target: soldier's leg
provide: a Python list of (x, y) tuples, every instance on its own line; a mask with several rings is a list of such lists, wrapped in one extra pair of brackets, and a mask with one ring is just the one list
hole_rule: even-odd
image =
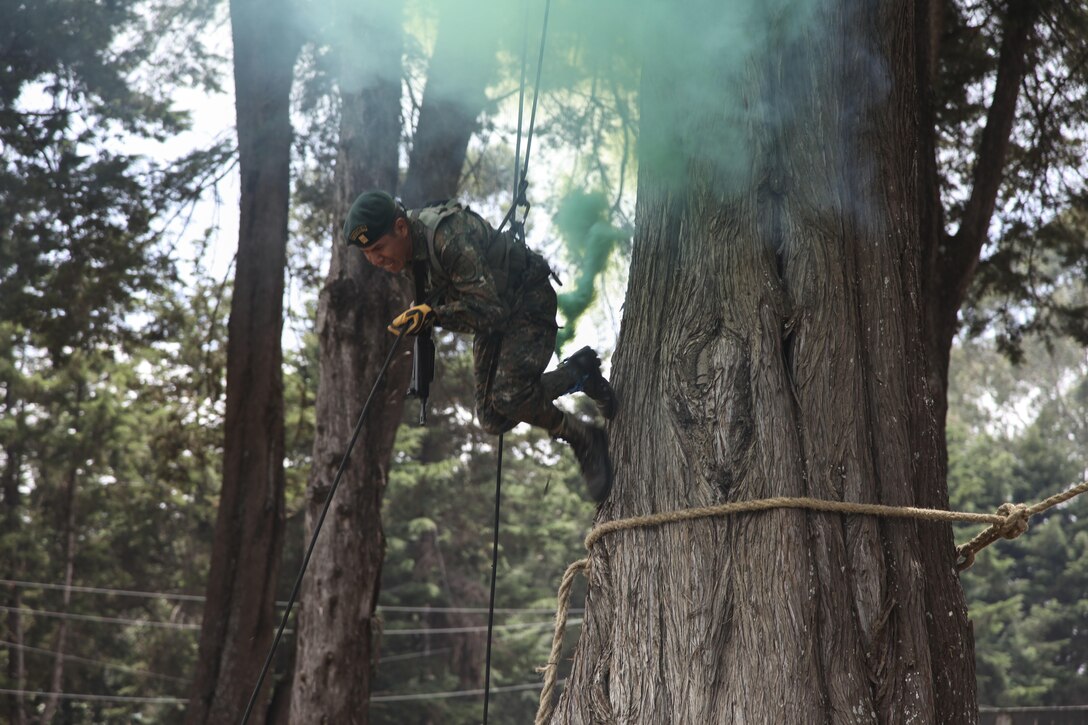
[(502, 343), (498, 348), (491, 378), (489, 400), (495, 412), (506, 418), (543, 428), (553, 434), (562, 423), (563, 413), (551, 403), (554, 398), (542, 383), (542, 373), (553, 353), (556, 330), (554, 322), (541, 324), (531, 320), (519, 320), (503, 333)]
[(477, 417), (481, 426), (486, 432), (496, 435), (502, 434), (513, 428), (517, 422), (500, 413), (495, 407), (492, 395), (492, 383), (498, 361), (498, 357), (501, 347), (501, 335), (478, 333), (474, 338), (473, 345), (474, 363), (475, 400)]
[(552, 354), (556, 330), (554, 323), (536, 324), (531, 320), (519, 320), (518, 324), (511, 325), (498, 352), (491, 388), (491, 399), (498, 414), (512, 420), (526, 422), (545, 429), (554, 437), (567, 441), (575, 454), (591, 496), (597, 501), (603, 501), (611, 490), (612, 474), (606, 435), (602, 428), (586, 424), (573, 415), (562, 413), (552, 402), (554, 396), (544, 383), (541, 374)]

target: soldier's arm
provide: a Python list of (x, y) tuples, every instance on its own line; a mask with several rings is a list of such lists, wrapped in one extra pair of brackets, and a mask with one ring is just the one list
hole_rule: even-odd
[(457, 214), (444, 221), (435, 232), (435, 248), (452, 290), (452, 299), (434, 308), (439, 324), (449, 329), (487, 331), (502, 327), (509, 315), (509, 308), (499, 296), (489, 267), (483, 253), (490, 231), (483, 222), (469, 214)]

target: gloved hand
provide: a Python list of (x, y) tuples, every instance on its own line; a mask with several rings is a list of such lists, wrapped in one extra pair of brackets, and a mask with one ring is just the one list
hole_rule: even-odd
[(387, 328), (390, 332), (408, 335), (416, 334), (422, 330), (424, 326), (436, 319), (432, 308), (425, 304), (418, 304), (411, 307), (396, 317)]

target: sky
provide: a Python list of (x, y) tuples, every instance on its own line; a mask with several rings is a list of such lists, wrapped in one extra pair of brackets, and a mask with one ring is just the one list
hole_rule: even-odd
[[(233, 274), (232, 261), (238, 245), (239, 203), (240, 189), (238, 171), (236, 166), (194, 206), (191, 214), (174, 221), (166, 232), (176, 238), (181, 259), (190, 259), (195, 252), (194, 240), (211, 228), (211, 242), (200, 264), (213, 278), (221, 280)], [(529, 178), (536, 188), (529, 191), (531, 200), (535, 201), (526, 224), (529, 245), (548, 259), (564, 284), (556, 287), (558, 293), (569, 292), (573, 286), (575, 270), (569, 268), (549, 212), (540, 201), (558, 195), (558, 186), (569, 174), (573, 159), (573, 151), (542, 143), (538, 135), (534, 141)], [(212, 93), (196, 89), (182, 89), (174, 95), (175, 108), (191, 113), (191, 129), (162, 143), (146, 140), (128, 149), (164, 159), (178, 159), (194, 149), (208, 146), (227, 135), (233, 136), (235, 121), (232, 75), (228, 65), (221, 78), (223, 93)], [(614, 263), (606, 273), (595, 302), (578, 323), (576, 335), (564, 348), (565, 355), (585, 345), (593, 346), (607, 358), (615, 347), (619, 332), (621, 308), (626, 285), (626, 268)], [(230, 24), (224, 23), (208, 41), (213, 49), (230, 58)], [(517, 120), (515, 99), (510, 100), (498, 117), (498, 126), (514, 130)], [(507, 209), (503, 205), (476, 205), (479, 211), (494, 224), (498, 224)], [(288, 290), (286, 303), (301, 311), (303, 293), (297, 288)], [(297, 333), (286, 325), (284, 345), (295, 347), (298, 343)], [(507, 194), (501, 203), (508, 204)]]

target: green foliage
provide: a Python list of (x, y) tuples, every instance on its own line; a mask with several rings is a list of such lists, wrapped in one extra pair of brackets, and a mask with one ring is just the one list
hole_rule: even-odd
[[(495, 439), (482, 433), (472, 418), (471, 355), (464, 343), (448, 335), (439, 342), (439, 367), (430, 423), (425, 430), (414, 426), (415, 406), (408, 406), (407, 421), (398, 432), (397, 453), (385, 499), (387, 550), (379, 608), (395, 606), (434, 607), (432, 612), (385, 611), (382, 649), (374, 692), (420, 693), (468, 690), (482, 687), (487, 617), (495, 485)], [(536, 610), (517, 613), (497, 613), (492, 660), (492, 687), (538, 682), (534, 669), (547, 659), (555, 591), (565, 565), (582, 554), (581, 542), (591, 523), (593, 508), (569, 451), (544, 437), (539, 431), (518, 429), (505, 437), (503, 466), (497, 608)], [(371, 704), (371, 716), (374, 723), (431, 722), (470, 722), (480, 717), (480, 696)], [(530, 722), (536, 709), (537, 690), (492, 693), (491, 720), (497, 723)], [(474, 627), (470, 633), (429, 633), (430, 629)], [(392, 634), (396, 629), (421, 629), (421, 634), (406, 636)], [(444, 611), (440, 608), (475, 608), (473, 612)]]
[[(182, 290), (175, 254), (162, 234), (172, 215), (194, 200), (233, 153), (227, 142), (168, 164), (130, 152), (131, 146), (159, 142), (186, 128), (186, 117), (171, 107), (175, 81), (209, 67), (201, 42), (179, 43), (168, 66), (153, 61), (163, 44), (199, 34), (217, 4), (121, 0), (93, 3), (53, 0), (11, 6), (0, 41), (5, 70), (0, 86), (0, 428), (3, 534), (0, 539), (0, 577), (35, 583), (4, 588), (4, 605), (62, 615), (4, 614), (1, 688), (49, 691), (61, 627), (66, 628), (62, 690), (71, 693), (183, 695), (196, 650), (192, 625), (201, 612), (185, 601), (77, 591), (67, 596), (48, 586), (63, 583), (69, 570), (76, 586), (201, 594), (218, 485), (224, 324), (223, 290), (195, 270)], [(83, 723), (128, 720), (139, 713), (163, 723), (179, 721), (180, 707), (61, 700), (56, 721)], [(133, 627), (71, 616), (163, 621), (163, 627)], [(25, 713), (42, 713), (46, 697), (29, 697)], [(0, 719), (15, 718), (13, 698), (0, 701)], [(18, 656), (26, 662), (22, 678), (12, 664)]]
[[(961, 575), (970, 606), (976, 642), (976, 662), (980, 703), (1007, 706), (1083, 704), (1083, 694), (1088, 688), (1088, 543), (1088, 497), (1081, 496), (1036, 518), (1026, 534), (1012, 542), (1000, 542), (980, 553), (973, 567)], [(1088, 370), (1071, 345), (1061, 345), (1050, 355), (1038, 345), (1026, 346), (1024, 362), (1015, 369), (992, 347), (976, 341), (954, 353), (949, 429), (949, 483), (952, 508), (990, 512), (1004, 501), (1034, 502), (1084, 480), (1088, 434), (1081, 402), (1088, 385)], [(978, 528), (960, 527), (956, 541), (967, 540)], [(958, 399), (977, 402), (989, 399), (988, 405), (955, 405)]]
[(1011, 19), (1026, 11), (1035, 15), (1023, 81), (991, 234), (965, 307), (965, 322), (972, 335), (992, 329), (1003, 352), (1014, 357), (1021, 355), (1020, 345), (1027, 334), (1049, 339), (1066, 335), (1088, 345), (1088, 298), (1083, 287), (1069, 284), (1088, 277), (1088, 246), (1084, 243), (1088, 212), (1084, 139), (1088, 120), (1088, 67), (1083, 61), (1083, 47), (1088, 34), (1088, 5), (1062, 2), (1014, 3), (1015, 11), (974, 0), (961, 0), (945, 5), (940, 71), (936, 91), (943, 199), (951, 225), (959, 223), (970, 192), (981, 134), (998, 68), (1001, 42)]

